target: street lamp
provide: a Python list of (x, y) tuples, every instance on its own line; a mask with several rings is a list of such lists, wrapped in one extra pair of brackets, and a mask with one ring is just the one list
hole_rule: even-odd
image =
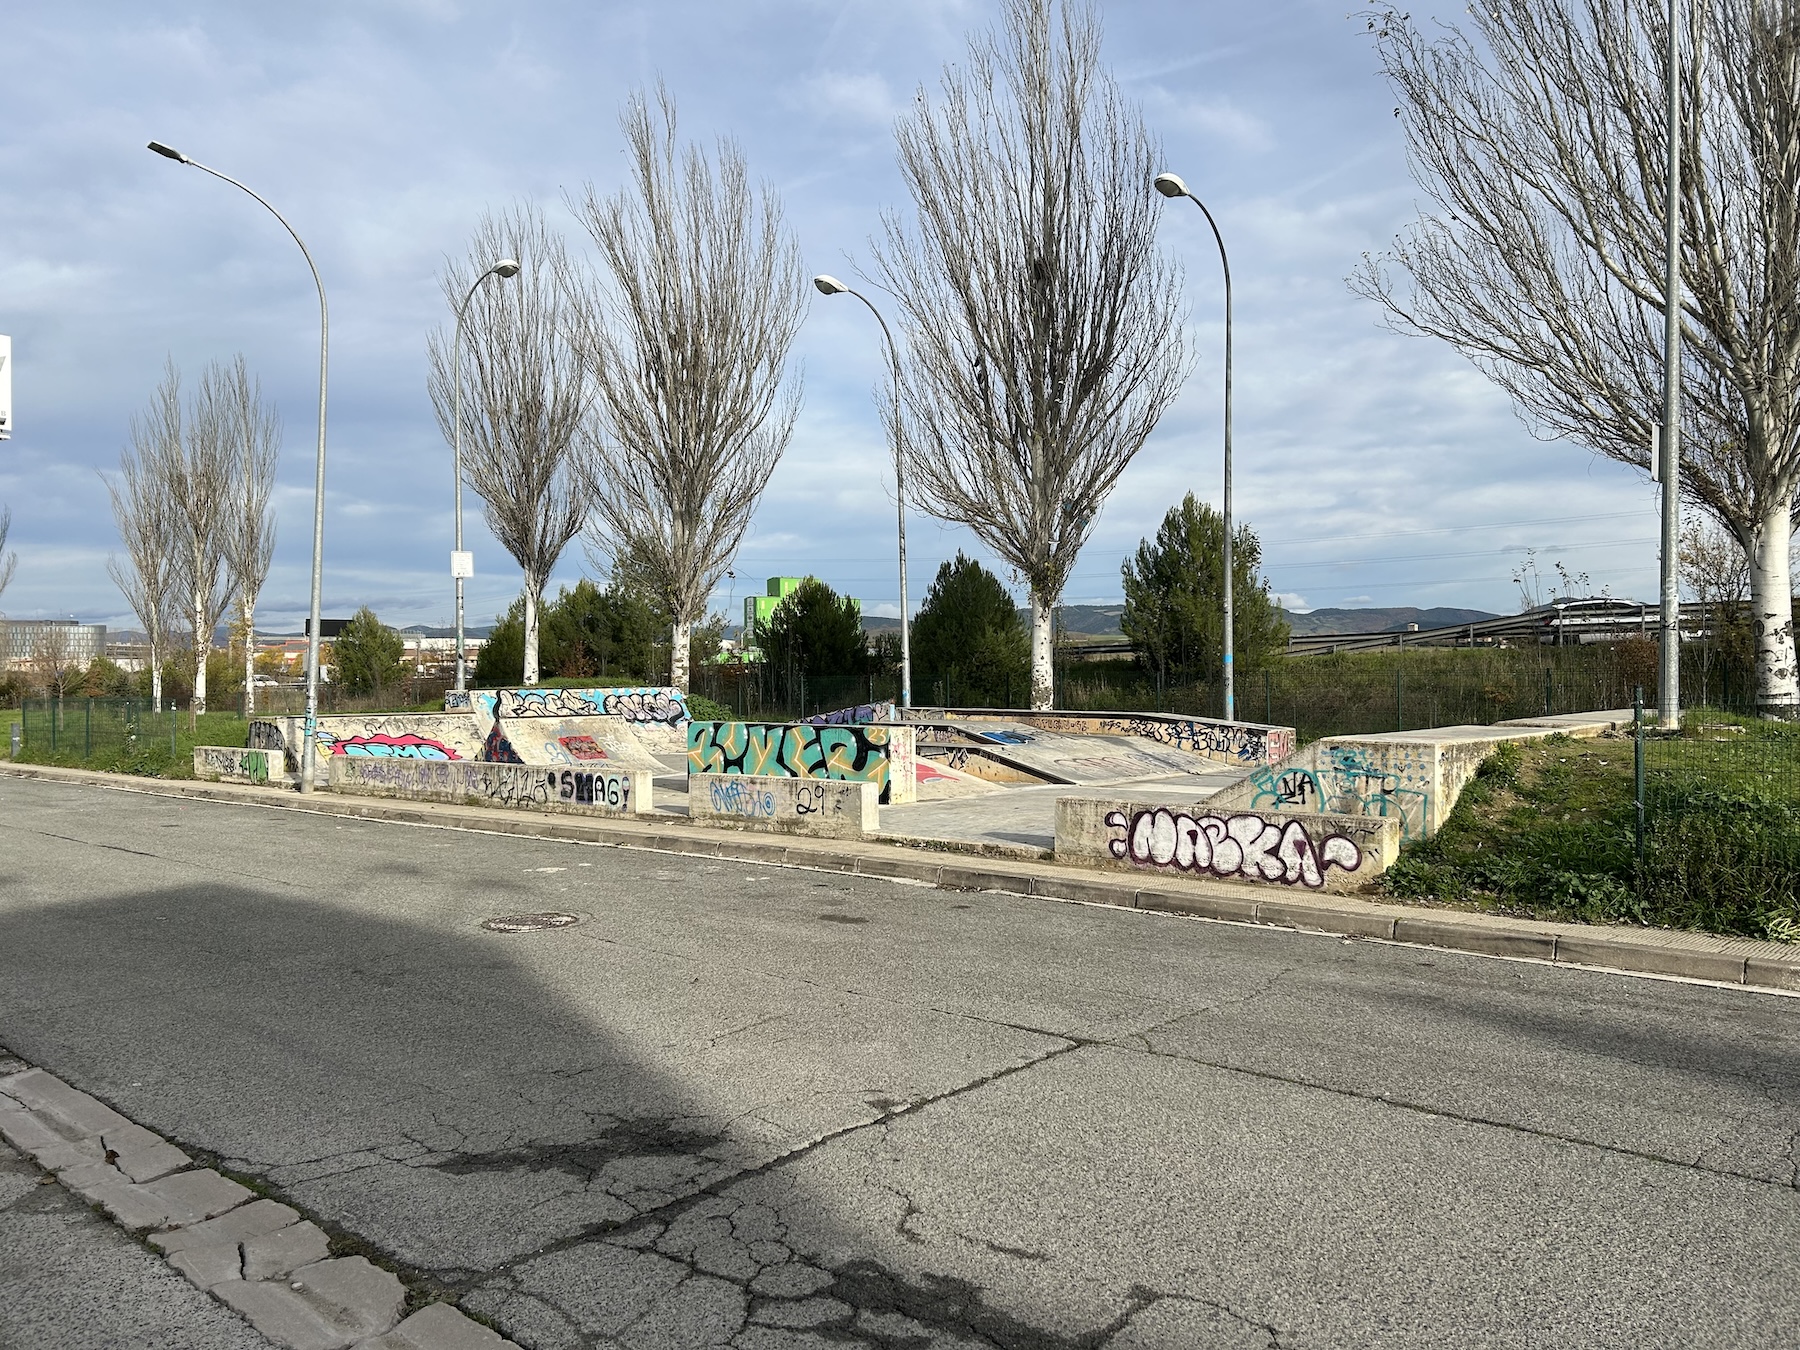
[(317, 268), (303, 241), (286, 219), (264, 198), (239, 181), (209, 167), (164, 144), (153, 141), (146, 147), (158, 155), (196, 168), (245, 192), (270, 212), (297, 243), (310, 270), (318, 292), (321, 317), (321, 332), (313, 548), (307, 653), (307, 686), (305, 726), (301, 764), (300, 792), (311, 793), (315, 788), (321, 613), (321, 595), (328, 358), (328, 314), (325, 294)]
[(866, 296), (829, 275), (821, 274), (813, 278), (814, 286), (825, 296), (847, 293), (862, 301), (874, 316), (882, 330), (889, 355), (894, 392), (893, 403), (893, 444), (898, 504), (898, 534), (901, 642), (901, 708), (911, 709), (911, 676), (905, 517), (904, 469), (900, 429), (900, 369), (896, 348), (889, 329), (879, 312)]
[(1224, 276), (1225, 324), (1224, 379), (1223, 564), (1223, 715), (1226, 722), (1235, 721), (1233, 547), (1232, 529), (1233, 319), (1231, 273), (1222, 235), (1210, 211), (1188, 188), (1179, 176), (1164, 171), (1153, 179), (1154, 188), (1166, 198), (1187, 197), (1202, 211), (1212, 229), (1219, 248)]
[(455, 590), (455, 615), (456, 691), (466, 690), (466, 660), (464, 606), (464, 580), (473, 574), (472, 559), (463, 549), (463, 522), (461, 460), (461, 414), (463, 379), (460, 363), (460, 350), (466, 310), (478, 287), (491, 275), (506, 279), (516, 276), (521, 270), (520, 264), (514, 259), (500, 259), (475, 279), (458, 308), (451, 366), (455, 384), (453, 430), (455, 488), (454, 548), (451, 567)]

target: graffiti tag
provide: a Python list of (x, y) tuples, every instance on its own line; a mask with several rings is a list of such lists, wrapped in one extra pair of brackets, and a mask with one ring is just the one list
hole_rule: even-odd
[(1111, 856), (1143, 865), (1314, 888), (1323, 886), (1327, 869), (1334, 865), (1346, 871), (1357, 871), (1363, 862), (1360, 847), (1345, 835), (1330, 835), (1316, 846), (1302, 822), (1288, 819), (1285, 826), (1251, 814), (1194, 817), (1186, 812), (1159, 808), (1138, 811), (1129, 821), (1121, 810), (1109, 812), (1104, 821), (1118, 833), (1107, 841)]

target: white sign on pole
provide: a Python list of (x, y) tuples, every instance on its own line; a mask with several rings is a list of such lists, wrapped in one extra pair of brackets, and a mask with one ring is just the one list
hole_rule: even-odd
[(474, 574), (473, 551), (452, 551), (451, 556), (451, 574), (453, 578), (472, 578)]
[(12, 406), (11, 389), (12, 381), (11, 340), (9, 336), (0, 335), (0, 440), (10, 439), (12, 429)]

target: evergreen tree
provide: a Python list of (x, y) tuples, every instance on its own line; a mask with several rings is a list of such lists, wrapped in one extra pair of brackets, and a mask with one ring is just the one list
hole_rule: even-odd
[(830, 586), (809, 576), (777, 606), (759, 642), (771, 667), (782, 675), (799, 674), (808, 678), (862, 676), (868, 668), (868, 654), (859, 607), (853, 599), (839, 596)]
[(602, 684), (660, 683), (660, 666), (654, 651), (659, 635), (667, 625), (641, 594), (614, 581), (604, 591), (585, 577), (572, 588), (564, 587), (546, 608), (544, 619), (544, 666), (551, 675), (562, 678), (591, 678)]
[(333, 644), (333, 682), (348, 695), (369, 695), (398, 685), (406, 676), (403, 642), (399, 635), (381, 623), (371, 608), (364, 606), (350, 620)]
[[(1139, 663), (1173, 685), (1216, 678), (1222, 661), (1224, 528), (1222, 514), (1189, 493), (1179, 506), (1170, 508), (1154, 541), (1144, 540), (1121, 568), (1126, 602), (1120, 626), (1136, 647)], [(1240, 671), (1259, 666), (1285, 647), (1290, 630), (1287, 618), (1260, 575), (1260, 543), (1248, 526), (1239, 524), (1233, 539), (1234, 657)]]
[(915, 702), (942, 700), (958, 706), (997, 707), (1024, 702), (1029, 692), (1030, 647), (1014, 600), (998, 577), (959, 551), (955, 559), (942, 564), (911, 627)]

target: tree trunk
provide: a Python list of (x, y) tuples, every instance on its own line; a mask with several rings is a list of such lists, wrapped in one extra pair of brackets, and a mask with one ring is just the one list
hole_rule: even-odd
[(190, 718), (191, 722), (206, 711), (206, 668), (211, 636), (210, 632), (203, 631), (207, 626), (206, 607), (202, 592), (196, 591), (194, 598), (192, 627), (194, 635), (194, 650), (195, 670), (190, 708)]
[(688, 693), (690, 678), (690, 646), (693, 620), (678, 617), (672, 624), (671, 637), (671, 655), (670, 684), (684, 694)]
[(152, 634), (148, 643), (152, 690), (153, 710), (159, 715), (162, 710), (161, 642)]
[(524, 596), (524, 645), (522, 683), (527, 686), (535, 686), (539, 680), (539, 589), (528, 580)]
[(1760, 528), (1759, 546), (1752, 565), (1751, 606), (1756, 648), (1756, 712), (1761, 717), (1785, 720), (1800, 718), (1800, 681), (1797, 676), (1790, 579), (1790, 542), (1793, 525), (1788, 494), (1783, 494), (1765, 515)]
[(1052, 608), (1050, 598), (1041, 596), (1034, 587), (1030, 596), (1032, 615), (1031, 651), (1032, 658), (1030, 706), (1032, 710), (1048, 710), (1053, 707), (1054, 687)]
[(244, 713), (247, 721), (255, 713), (255, 672), (254, 665), (256, 652), (254, 640), (254, 620), (255, 596), (246, 592), (241, 602), (244, 636)]

